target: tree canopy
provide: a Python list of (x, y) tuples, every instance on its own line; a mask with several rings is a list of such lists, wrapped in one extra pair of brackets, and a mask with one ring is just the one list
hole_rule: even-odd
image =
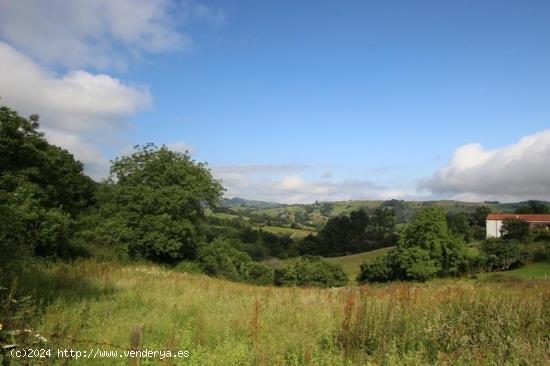
[(99, 195), (102, 205), (102, 215), (111, 218), (111, 222), (122, 234), (119, 238), (127, 247), (132, 256), (167, 262), (194, 258), (199, 244), (203, 238), (204, 208), (218, 204), (223, 190), (221, 184), (213, 178), (206, 165), (192, 160), (188, 154), (171, 151), (164, 146), (158, 147), (152, 144), (137, 146), (132, 154), (115, 159), (110, 170), (110, 174)]

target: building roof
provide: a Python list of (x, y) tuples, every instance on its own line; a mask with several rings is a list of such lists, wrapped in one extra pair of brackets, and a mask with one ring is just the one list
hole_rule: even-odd
[(524, 220), (530, 222), (550, 222), (550, 214), (488, 214), (487, 220), (496, 220), (513, 219), (517, 219)]

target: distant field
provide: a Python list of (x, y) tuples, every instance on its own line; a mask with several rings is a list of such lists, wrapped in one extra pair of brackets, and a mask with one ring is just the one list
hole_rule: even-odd
[[(329, 262), (341, 265), (351, 282), (353, 282), (359, 273), (361, 264), (365, 261), (371, 261), (375, 258), (388, 252), (388, 251), (394, 247), (388, 247), (367, 252), (350, 255), (347, 256), (324, 258)], [(272, 259), (262, 262), (265, 264), (273, 268), (282, 268), (291, 265), (300, 259), (298, 258), (291, 258), (286, 260)]]
[(299, 229), (283, 227), (273, 226), (260, 226), (259, 228), (266, 231), (270, 232), (274, 234), (283, 235), (289, 235), (293, 239), (301, 239), (311, 234), (316, 235), (316, 231), (313, 229), (301, 228)]
[(249, 220), (249, 218), (248, 217), (240, 216), (232, 214), (226, 213), (216, 212), (212, 212), (207, 215), (220, 219), (227, 220), (237, 219), (241, 217), (242, 218), (245, 220)]
[(520, 268), (508, 271), (496, 272), (488, 274), (486, 275), (490, 276), (504, 276), (521, 278), (526, 279), (550, 279), (550, 262), (542, 262), (540, 263), (532, 263)]

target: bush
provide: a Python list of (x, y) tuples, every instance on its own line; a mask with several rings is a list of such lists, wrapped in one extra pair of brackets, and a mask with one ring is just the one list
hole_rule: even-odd
[(395, 269), (397, 262), (395, 257), (396, 251), (393, 250), (386, 255), (378, 256), (371, 263), (365, 262), (360, 266), (360, 272), (356, 279), (356, 281), (360, 283), (371, 282), (386, 282), (396, 278)]
[[(476, 270), (484, 261), (475, 253), (468, 252), (462, 243), (463, 240), (452, 235), (449, 231), (443, 210), (434, 208), (424, 208), (418, 212), (417, 216), (402, 230), (401, 238), (398, 244), (398, 248), (381, 257), (377, 257), (372, 263), (364, 263), (361, 267), (361, 271), (357, 278), (357, 282), (384, 282), (394, 280), (410, 280), (425, 281), (434, 277), (455, 276)], [(460, 222), (465, 223), (464, 216)]]
[(274, 276), (274, 280), (275, 284), (281, 286), (324, 287), (339, 287), (347, 284), (348, 279), (341, 266), (322, 260), (321, 257), (302, 257), (298, 262), (286, 269), (281, 269), (277, 270)]
[(201, 274), (204, 273), (201, 267), (198, 263), (189, 261), (180, 261), (174, 268), (175, 271), (185, 273)]
[(398, 250), (399, 268), (402, 275), (400, 276), (402, 279), (424, 281), (433, 278), (441, 269), (434, 259), (431, 259), (429, 252), (418, 247), (412, 247), (408, 248), (399, 248)]
[(485, 253), (487, 260), (486, 264), (491, 271), (498, 271), (516, 268), (525, 264), (529, 257), (525, 247), (523, 244), (516, 241), (497, 239), (493, 238), (485, 241), (482, 245), (482, 251)]
[(220, 277), (236, 281), (243, 281), (258, 284), (271, 284), (273, 280), (273, 271), (270, 269), (252, 260), (249, 255), (236, 249), (226, 241), (221, 239), (217, 239), (212, 242), (204, 245), (199, 249), (198, 256), (199, 265), (206, 274), (217, 277)]

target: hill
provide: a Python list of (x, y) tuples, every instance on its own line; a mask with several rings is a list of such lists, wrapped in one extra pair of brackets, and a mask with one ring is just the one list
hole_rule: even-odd
[(473, 212), (479, 207), (488, 206), (494, 212), (513, 212), (527, 202), (508, 203), (488, 202), (466, 202), (449, 200), (429, 201), (413, 201), (391, 200), (387, 201), (373, 200), (358, 200), (327, 202), (318, 202), (310, 204), (294, 204), (288, 205), (269, 202), (247, 200), (238, 198), (234, 198), (230, 200), (224, 200), (224, 212), (233, 214), (237, 216), (250, 218), (257, 222), (262, 222), (269, 226), (288, 227), (292, 225), (299, 225), (312, 228), (318, 228), (322, 226), (332, 217), (348, 213), (361, 208), (368, 210), (373, 210), (380, 207), (393, 207), (398, 223), (402, 223), (411, 219), (421, 207), (440, 207), (448, 213)]
[(223, 198), (222, 204), (226, 206), (235, 206), (239, 207), (240, 206), (256, 208), (262, 209), (265, 208), (275, 208), (287, 206), (285, 204), (263, 201), (243, 199), (244, 198), (233, 197), (235, 198)]

